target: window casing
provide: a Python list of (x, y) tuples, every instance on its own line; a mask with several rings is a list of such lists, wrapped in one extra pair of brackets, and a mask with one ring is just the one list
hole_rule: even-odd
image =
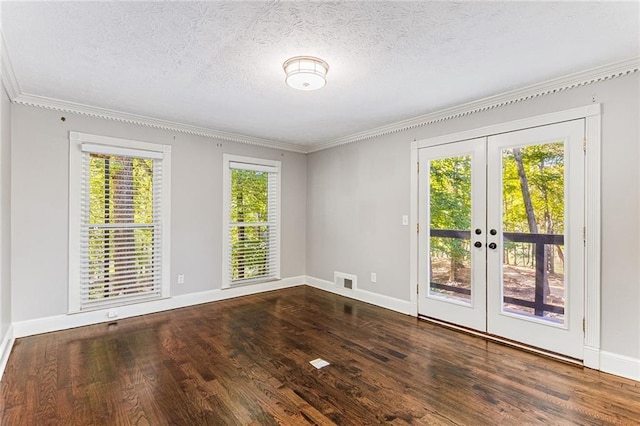
[(70, 132), (70, 226), (69, 313), (106, 308), (156, 299), (169, 296), (170, 159), (170, 146)]
[(280, 162), (225, 154), (223, 158), (223, 247), (222, 276), (223, 288), (239, 285), (280, 279)]

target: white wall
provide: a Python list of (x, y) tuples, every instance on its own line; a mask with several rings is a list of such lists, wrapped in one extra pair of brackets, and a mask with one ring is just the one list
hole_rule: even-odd
[[(416, 232), (413, 227), (401, 226), (401, 215), (409, 214), (410, 160), (410, 145), (413, 141), (586, 105), (594, 101), (603, 104), (602, 132), (602, 350), (640, 360), (640, 175), (639, 170), (640, 77), (637, 73), (630, 75), (435, 124), (313, 153), (308, 156), (307, 207), (307, 275), (332, 282), (334, 270), (358, 275), (358, 288), (409, 301), (411, 287), (409, 281), (409, 232)], [(377, 283), (369, 283), (370, 272), (377, 272)]]
[[(69, 130), (172, 145), (172, 164), (171, 295), (176, 296), (221, 288), (222, 153), (229, 153), (282, 161), (282, 242), (281, 271), (283, 278), (305, 275), (306, 217), (306, 155), (298, 154), (243, 144), (233, 143), (112, 121), (13, 104), (12, 108), (11, 193), (12, 241), (12, 321), (17, 322), (62, 315), (67, 312), (68, 246), (68, 210)], [(176, 276), (180, 273), (185, 274), (185, 284), (177, 284)]]
[[(333, 271), (358, 275), (358, 288), (409, 301), (409, 226), (402, 226), (401, 216), (409, 214), (409, 184), (410, 180), (409, 157), (410, 140), (402, 141), (389, 141), (384, 138), (378, 138), (365, 143), (356, 143), (311, 154), (308, 158), (307, 205), (308, 218), (307, 223), (307, 275), (333, 282)], [(377, 283), (370, 283), (370, 275), (374, 271), (377, 275)]]
[(11, 255), (10, 251), (11, 231), (10, 205), (11, 187), (11, 105), (4, 87), (0, 82), (0, 113), (1, 117), (0, 124), (0, 342), (4, 339), (11, 323), (12, 308), (11, 303)]

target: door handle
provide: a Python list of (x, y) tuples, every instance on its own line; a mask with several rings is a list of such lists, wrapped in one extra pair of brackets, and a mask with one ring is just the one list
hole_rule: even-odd
[(493, 242), (491, 243), (489, 243), (488, 246), (490, 249), (495, 249), (497, 248), (497, 244)]
[(480, 241), (476, 241), (474, 244), (474, 245), (476, 248), (480, 248), (482, 247), (482, 243)]

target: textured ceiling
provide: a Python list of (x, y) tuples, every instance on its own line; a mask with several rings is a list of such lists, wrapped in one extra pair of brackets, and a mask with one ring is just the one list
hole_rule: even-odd
[[(312, 145), (575, 72), (640, 56), (639, 2), (395, 2), (357, 1), (341, 2), (279, 1), (258, 2), (2, 2), (2, 28), (20, 92), (288, 143)], [(298, 54), (322, 57), (330, 66), (326, 88), (314, 92), (298, 92), (284, 85), (283, 61)]]

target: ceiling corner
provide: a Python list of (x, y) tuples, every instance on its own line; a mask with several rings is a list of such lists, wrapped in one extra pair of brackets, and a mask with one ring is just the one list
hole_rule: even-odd
[(14, 72), (8, 52), (5, 42), (4, 35), (0, 28), (0, 60), (1, 62), (0, 71), (2, 78), (2, 82), (6, 90), (11, 101), (15, 100), (17, 96), (21, 93), (19, 85)]

